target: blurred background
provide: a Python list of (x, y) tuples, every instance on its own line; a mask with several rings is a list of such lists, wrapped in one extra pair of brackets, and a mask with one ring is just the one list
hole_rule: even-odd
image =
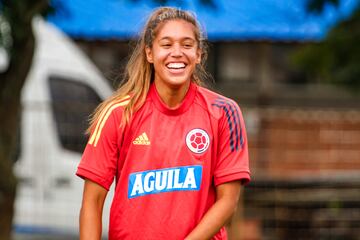
[[(124, 66), (149, 13), (157, 6), (170, 5), (193, 11), (198, 18), (209, 41), (208, 70), (215, 80), (208, 87), (237, 101), (242, 109), (247, 126), (252, 176), (252, 182), (244, 188), (237, 212), (228, 226), (230, 240), (318, 239), (345, 240), (360, 240), (360, 2), (356, 0), (237, 0), (196, 0), (192, 1), (140, 0), (0, 0), (0, 239), (9, 239), (9, 233), (15, 239), (77, 239), (78, 219), (83, 182), (74, 175), (87, 139), (84, 133), (89, 115), (120, 83)], [(104, 218), (106, 235), (108, 210), (105, 210)]]

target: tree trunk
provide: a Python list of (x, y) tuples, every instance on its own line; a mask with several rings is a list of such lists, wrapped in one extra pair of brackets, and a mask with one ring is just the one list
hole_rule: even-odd
[(25, 82), (28, 73), (31, 67), (35, 46), (35, 40), (32, 25), (32, 21), (33, 17), (39, 14), (44, 14), (50, 10), (49, 0), (1, 0), (1, 13), (9, 24), (11, 29), (11, 34), (12, 44), (9, 56), (9, 65), (7, 70), (0, 74), (0, 240), (7, 240), (11, 239), (12, 225), (17, 182), (13, 172), (13, 168), (14, 158), (17, 147), (17, 140), (20, 123), (21, 113), (21, 91)]
[(4, 156), (4, 149), (2, 144), (1, 150), (0, 148), (1, 153), (0, 160), (0, 209), (1, 213), (0, 222), (0, 239), (5, 240), (10, 239), (11, 236), (12, 222), (14, 210), (13, 205), (14, 205), (16, 189), (16, 181), (14, 176), (12, 173), (12, 168), (11, 163), (8, 158)]
[(16, 150), (18, 125), (19, 127), (21, 112), (21, 90), (24, 84), (27, 75), (29, 71), (34, 53), (34, 37), (30, 22), (20, 30), (26, 38), (18, 39), (13, 39), (13, 47), (12, 58), (7, 71), (0, 75), (0, 213), (0, 240), (7, 240), (11, 239), (12, 224), (14, 209), (14, 203), (16, 192), (16, 179), (13, 173), (13, 165), (14, 161), (13, 157)]

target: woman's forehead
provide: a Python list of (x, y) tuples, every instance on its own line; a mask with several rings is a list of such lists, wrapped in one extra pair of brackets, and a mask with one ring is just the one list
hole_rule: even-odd
[(185, 38), (196, 39), (195, 28), (195, 26), (191, 23), (187, 21), (180, 19), (175, 19), (173, 20), (168, 20), (160, 24), (159, 25), (157, 30), (156, 37), (158, 39), (171, 38), (169, 39), (176, 38)]

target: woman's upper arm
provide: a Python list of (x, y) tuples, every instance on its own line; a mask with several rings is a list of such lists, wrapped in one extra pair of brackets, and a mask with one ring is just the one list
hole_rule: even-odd
[(216, 193), (217, 199), (220, 199), (225, 198), (229, 200), (234, 201), (234, 203), (237, 203), (240, 196), (241, 188), (241, 181), (237, 180), (237, 181), (226, 182), (216, 186)]
[(99, 204), (102, 206), (106, 197), (108, 191), (105, 188), (98, 184), (90, 180), (86, 179), (85, 180), (84, 185), (83, 200), (83, 204), (87, 202), (88, 201)]
[(102, 231), (102, 214), (104, 202), (107, 194), (107, 190), (103, 187), (96, 183), (88, 179), (85, 179), (82, 206), (80, 212), (79, 225), (80, 223), (80, 239), (93, 240), (97, 240), (101, 239)]

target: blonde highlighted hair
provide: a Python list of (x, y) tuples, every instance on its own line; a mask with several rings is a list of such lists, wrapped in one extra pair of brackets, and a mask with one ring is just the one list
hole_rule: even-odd
[(154, 69), (151, 63), (147, 61), (145, 49), (147, 47), (151, 47), (161, 24), (170, 20), (184, 20), (192, 24), (193, 24), (195, 36), (202, 55), (200, 64), (197, 64), (191, 80), (202, 87), (209, 76), (205, 69), (205, 64), (207, 57), (207, 49), (204, 36), (194, 14), (186, 11), (171, 7), (161, 7), (154, 10), (150, 16), (125, 68), (125, 72), (124, 77), (120, 86), (114, 93), (113, 95), (98, 106), (90, 118), (90, 125), (87, 131), (88, 134), (93, 131), (97, 121), (102, 113), (111, 103), (119, 101), (128, 95), (132, 96), (124, 109), (122, 124), (128, 124), (134, 112), (135, 112), (144, 104), (152, 81), (154, 77)]

